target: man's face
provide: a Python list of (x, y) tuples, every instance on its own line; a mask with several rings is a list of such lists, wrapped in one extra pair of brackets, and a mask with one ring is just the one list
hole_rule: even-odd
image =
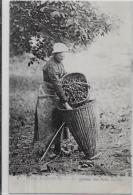
[(57, 53), (54, 55), (56, 60), (59, 62), (61, 62), (64, 58), (64, 53), (60, 53), (62, 52), (58, 53)]

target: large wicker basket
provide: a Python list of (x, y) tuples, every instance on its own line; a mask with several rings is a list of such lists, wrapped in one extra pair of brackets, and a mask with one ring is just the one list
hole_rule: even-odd
[(63, 117), (64, 121), (68, 127), (73, 136), (78, 144), (80, 148), (89, 158), (95, 155), (96, 143), (96, 136), (98, 128), (97, 113), (96, 114), (95, 104), (95, 100), (91, 100), (91, 101), (86, 102), (86, 104), (72, 110), (68, 110), (60, 108), (58, 108)]

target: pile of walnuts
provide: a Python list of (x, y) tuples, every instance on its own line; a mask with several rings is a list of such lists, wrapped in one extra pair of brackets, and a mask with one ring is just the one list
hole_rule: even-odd
[(88, 94), (89, 85), (87, 84), (85, 79), (81, 78), (73, 78), (75, 79), (71, 78), (67, 78), (63, 80), (62, 85), (63, 89), (65, 93), (65, 95), (69, 104), (72, 105), (76, 104), (83, 101), (87, 98)]

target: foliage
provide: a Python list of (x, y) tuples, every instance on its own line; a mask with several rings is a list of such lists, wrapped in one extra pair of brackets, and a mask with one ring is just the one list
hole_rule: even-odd
[(112, 22), (109, 16), (102, 14), (95, 9), (90, 2), (72, 1), (47, 1), (43, 2), (39, 1), (11, 1), (10, 4), (10, 55), (16, 55), (21, 54), (24, 52), (32, 52), (35, 58), (31, 59), (34, 61), (37, 58), (44, 60), (46, 57), (50, 56), (52, 51), (52, 47), (55, 42), (63, 42), (75, 49), (79, 46), (85, 47), (89, 44), (91, 44), (98, 35), (103, 35), (111, 30), (112, 26)]

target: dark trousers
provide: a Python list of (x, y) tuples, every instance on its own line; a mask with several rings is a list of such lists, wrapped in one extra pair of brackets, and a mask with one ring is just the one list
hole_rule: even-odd
[[(68, 139), (68, 135), (67, 130), (66, 124), (58, 134), (54, 142), (55, 146), (55, 153), (59, 153), (61, 148), (61, 135), (63, 132), (63, 139)], [(63, 120), (62, 116), (59, 111), (58, 109), (54, 109), (53, 114), (52, 116), (54, 129), (56, 129), (56, 131), (58, 130), (64, 121)]]

